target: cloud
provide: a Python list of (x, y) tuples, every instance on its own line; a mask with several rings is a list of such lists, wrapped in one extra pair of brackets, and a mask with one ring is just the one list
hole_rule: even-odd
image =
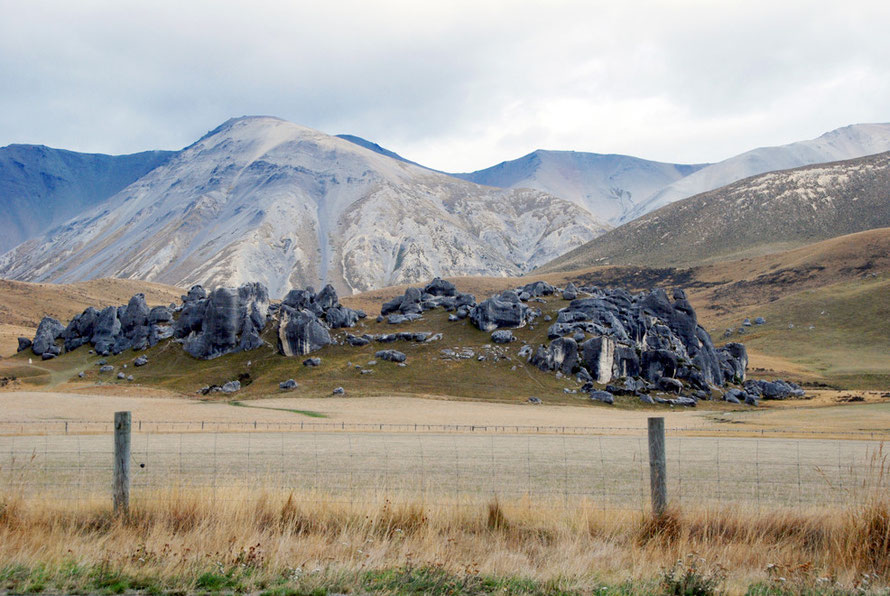
[(438, 3), (399, 1), (265, 2), (135, 2), (88, 1), (0, 2), (4, 18), (0, 25), (0, 143), (31, 142), (86, 151), (123, 152), (185, 146), (227, 118), (245, 114), (271, 114), (328, 132), (358, 134), (432, 167), (455, 171), (474, 170), (542, 148), (625, 153), (667, 161), (714, 161), (754, 147), (807, 138), (852, 122), (887, 121), (890, 102), (890, 39), (885, 33), (890, 13), (884, 2), (704, 2), (454, 1)]

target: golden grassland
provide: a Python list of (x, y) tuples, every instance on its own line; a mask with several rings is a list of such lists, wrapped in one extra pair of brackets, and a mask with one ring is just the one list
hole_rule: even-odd
[(0, 501), (0, 589), (16, 592), (120, 592), (137, 590), (150, 593), (243, 592), (278, 594), (321, 593), (551, 593), (574, 594), (729, 593), (796, 594), (878, 593), (886, 589), (890, 559), (890, 503), (876, 496), (840, 507), (762, 511), (741, 507), (673, 509), (663, 516), (600, 509), (596, 503), (578, 501), (570, 507), (545, 501), (467, 501), (460, 507), (439, 506), (434, 500), (379, 499), (352, 503), (327, 503), (323, 496), (257, 491), (237, 492), (221, 503), (206, 491), (168, 492), (143, 503), (134, 502), (129, 517), (114, 517), (105, 502), (21, 501), (9, 496)]

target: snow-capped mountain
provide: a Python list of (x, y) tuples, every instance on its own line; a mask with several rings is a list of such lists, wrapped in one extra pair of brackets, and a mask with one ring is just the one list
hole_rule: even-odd
[(27, 239), (43, 233), (50, 228), (105, 200), (167, 160), (172, 152), (154, 151), (118, 156), (79, 153), (36, 145), (15, 144), (0, 148), (0, 219), (3, 223), (3, 232), (0, 236), (0, 254)]
[(363, 290), (392, 284), (416, 282), (438, 275), (513, 275), (523, 273), (595, 237), (609, 228), (581, 207), (539, 191), (494, 189), (473, 184), (377, 153), (354, 143), (275, 118), (247, 117), (229, 120), (100, 205), (39, 238), (32, 239), (0, 257), (0, 277), (20, 280), (66, 282), (103, 277), (137, 278), (182, 286), (197, 283), (213, 286), (251, 280), (265, 282), (273, 296), (282, 296), (289, 288), (331, 282), (341, 291)]
[(890, 123), (877, 124), (856, 124), (833, 130), (817, 138), (781, 146), (758, 148), (708, 166), (668, 185), (634, 208), (616, 222), (625, 223), (670, 203), (704, 192), (719, 188), (745, 178), (763, 173), (822, 163), (852, 159), (890, 151)]
[(705, 166), (661, 163), (623, 155), (606, 155), (582, 152), (537, 150), (523, 157), (471, 173), (453, 174), (454, 176), (480, 184), (503, 188), (534, 188), (571, 201), (583, 207), (600, 219), (610, 222), (618, 221), (642, 202), (664, 187), (697, 171)]

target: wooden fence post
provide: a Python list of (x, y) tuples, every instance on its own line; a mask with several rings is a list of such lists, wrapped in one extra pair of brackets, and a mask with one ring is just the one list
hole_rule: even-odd
[(113, 513), (126, 516), (129, 511), (130, 481), (131, 437), (131, 414), (128, 410), (114, 413), (114, 467), (113, 490)]
[(653, 514), (662, 515), (665, 511), (667, 504), (666, 473), (665, 436), (664, 417), (649, 417), (648, 422), (648, 439), (650, 470), (650, 488)]

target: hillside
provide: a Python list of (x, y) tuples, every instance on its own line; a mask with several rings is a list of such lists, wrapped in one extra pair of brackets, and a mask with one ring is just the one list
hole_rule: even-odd
[(618, 223), (624, 223), (676, 201), (725, 186), (737, 181), (763, 173), (822, 163), (847, 160), (890, 151), (890, 123), (855, 124), (830, 131), (814, 139), (797, 142), (781, 146), (757, 148), (703, 168), (665, 187), (627, 213)]
[(838, 236), (890, 225), (890, 152), (859, 159), (811, 166), (756, 176), (716, 190), (674, 203), (617, 228), (606, 234), (540, 268), (539, 273), (571, 270), (596, 265), (686, 266), (700, 263), (776, 252)]
[(173, 152), (154, 151), (118, 156), (80, 153), (34, 145), (10, 145), (0, 149), (0, 218), (4, 223), (3, 233), (0, 237), (0, 254), (32, 237), (43, 234), (52, 227), (100, 203), (166, 161)]
[(615, 225), (625, 223), (678, 200), (719, 188), (748, 177), (767, 172), (827, 162), (857, 158), (890, 150), (890, 124), (856, 124), (830, 131), (815, 139), (800, 141), (782, 146), (757, 148), (717, 163), (686, 165), (655, 162), (625, 155), (607, 155), (570, 151), (552, 151), (538, 150), (518, 159), (504, 162), (479, 171), (452, 175), (474, 182), (502, 188), (533, 188), (564, 198), (584, 207), (596, 216)]
[[(842, 389), (887, 389), (890, 385), (890, 305), (885, 298), (890, 287), (890, 227), (836, 238), (781, 253), (690, 268), (601, 267), (520, 278), (469, 277), (452, 279), (460, 290), (473, 293), (479, 298), (539, 279), (558, 285), (574, 283), (637, 289), (684, 287), (701, 323), (719, 344), (733, 340), (746, 344), (750, 358), (749, 374), (757, 378), (787, 378), (816, 388), (823, 384)], [(405, 292), (401, 285), (343, 298), (345, 306), (364, 309), (371, 315), (354, 333), (385, 333), (412, 331), (443, 332), (443, 340), (429, 344), (398, 342), (396, 348), (407, 353), (411, 363), (406, 370), (388, 365), (363, 376), (354, 366), (374, 359), (375, 344), (362, 348), (340, 345), (328, 346), (316, 353), (326, 364), (318, 369), (308, 369), (276, 354), (276, 338), (268, 335), (269, 348), (199, 362), (185, 354), (179, 345), (160, 345), (148, 351), (152, 376), (138, 380), (137, 387), (157, 387), (189, 395), (204, 384), (224, 382), (237, 372), (249, 372), (254, 380), (244, 397), (278, 394), (277, 383), (285, 378), (296, 377), (302, 388), (299, 396), (325, 396), (336, 386), (344, 386), (351, 395), (409, 395), (519, 402), (534, 394), (552, 403), (577, 403), (576, 394), (565, 394), (562, 389), (575, 386), (527, 365), (513, 370), (518, 360), (441, 359), (441, 349), (470, 349), (477, 355), (491, 355), (490, 335), (475, 329), (466, 321), (450, 323), (441, 308), (426, 313), (422, 320), (396, 326), (372, 320), (383, 302)], [(11, 306), (4, 320), (28, 320), (30, 338), (37, 319), (44, 311), (66, 319), (87, 303), (108, 304), (101, 300), (92, 301), (86, 292), (99, 292), (101, 287), (84, 284), (60, 288), (14, 284), (17, 294), (6, 290), (3, 297)], [(46, 374), (61, 383), (94, 364), (96, 358), (78, 350), (30, 370), (22, 368), (23, 356), (7, 360), (5, 370), (47, 384)], [(547, 325), (532, 325), (515, 331), (516, 336), (534, 346), (546, 342)], [(124, 303), (130, 293), (148, 284), (100, 280), (104, 284), (121, 284), (112, 303)], [(179, 291), (155, 286), (147, 298), (150, 304), (167, 302)], [(552, 317), (568, 303), (555, 296), (538, 305)], [(765, 317), (766, 324), (747, 327), (739, 334), (743, 318)], [(67, 311), (57, 310), (60, 298), (75, 294), (78, 302), (65, 303)], [(87, 384), (76, 382), (71, 386), (96, 391), (92, 372)], [(110, 361), (123, 364), (135, 357), (130, 351)], [(25, 289), (34, 300), (7, 300), (8, 296), (22, 295)]]
[(333, 283), (341, 293), (424, 280), (440, 275), (519, 275), (591, 239), (608, 228), (584, 209), (539, 191), (494, 189), (455, 179), (369, 150), (351, 142), (271, 117), (245, 117), (228, 121), (98, 207), (0, 257), (0, 276), (15, 280), (68, 283), (101, 277), (137, 278), (184, 287), (197, 283), (213, 286), (259, 281), (267, 285), (272, 296), (281, 297), (291, 288)]
[(66, 285), (26, 283), (0, 279), (0, 356), (5, 357), (15, 353), (18, 336), (33, 337), (40, 320), (45, 316), (50, 316), (66, 322), (89, 306), (106, 306), (126, 304), (131, 296), (139, 292), (145, 293), (147, 302), (153, 305), (167, 304), (178, 300), (183, 291), (177, 288), (137, 280), (101, 279)]

